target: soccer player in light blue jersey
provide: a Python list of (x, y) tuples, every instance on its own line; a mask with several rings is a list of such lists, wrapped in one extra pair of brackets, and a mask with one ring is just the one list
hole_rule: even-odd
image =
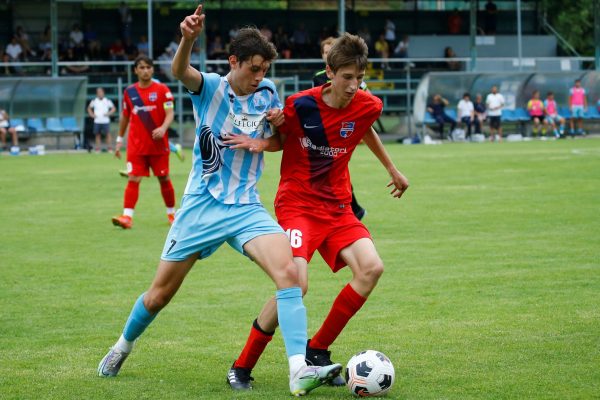
[[(134, 305), (121, 336), (100, 363), (98, 370), (99, 376), (116, 376), (132, 349), (134, 342), (175, 294), (196, 260), (208, 258), (217, 248), (225, 242), (257, 263), (275, 283), (277, 312), (289, 362), (291, 394), (301, 396), (338, 376), (342, 368), (340, 364), (321, 367), (307, 366), (305, 359), (307, 332), (306, 310), (303, 304), (297, 269), (294, 264), (289, 240), (281, 228), (266, 211), (260, 202), (256, 184), (262, 173), (263, 154), (231, 147), (223, 141), (229, 134), (246, 135), (252, 138), (266, 138), (272, 135), (272, 125), (279, 126), (284, 122), (281, 105), (273, 82), (264, 78), (272, 60), (276, 58), (276, 49), (254, 28), (243, 28), (231, 43), (229, 60), (230, 72), (225, 76), (198, 71), (190, 65), (190, 55), (193, 44), (204, 27), (205, 16), (200, 5), (193, 14), (186, 17), (180, 25), (182, 38), (172, 64), (172, 74), (186, 86), (192, 99), (196, 124), (196, 136), (193, 152), (193, 164), (180, 208), (166, 240), (156, 275), (148, 291), (140, 296)], [(231, 368), (227, 381), (233, 388), (250, 389), (246, 379), (239, 380), (239, 370)]]

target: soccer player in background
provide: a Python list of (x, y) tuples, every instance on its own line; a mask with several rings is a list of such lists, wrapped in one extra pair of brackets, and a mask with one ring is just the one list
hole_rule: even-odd
[(552, 127), (554, 134), (556, 138), (562, 138), (564, 134), (565, 119), (558, 114), (558, 107), (556, 102), (554, 98), (554, 93), (550, 91), (547, 93), (547, 97), (544, 101), (544, 109), (547, 123)]
[[(574, 85), (569, 92), (569, 107), (571, 112), (570, 125), (570, 134), (572, 138), (576, 134), (580, 135), (584, 133), (583, 128), (583, 116), (587, 109), (587, 103), (586, 90), (581, 85), (580, 79), (576, 79)], [(575, 121), (577, 121), (577, 128), (575, 131)]]
[[(301, 396), (332, 379), (340, 373), (342, 366), (338, 364), (325, 367), (307, 366), (305, 359), (307, 332), (307, 319), (296, 268), (293, 262), (289, 239), (261, 204), (256, 186), (264, 165), (263, 154), (240, 149), (233, 149), (224, 143), (224, 137), (234, 134), (257, 138), (273, 134), (268, 120), (276, 126), (283, 124), (283, 114), (275, 86), (271, 80), (263, 79), (272, 61), (277, 55), (274, 45), (266, 40), (256, 28), (243, 28), (231, 42), (229, 59), (230, 71), (226, 76), (198, 71), (190, 65), (190, 55), (193, 44), (204, 27), (205, 19), (200, 4), (193, 14), (186, 17), (180, 25), (182, 38), (172, 63), (172, 74), (183, 83), (190, 93), (194, 109), (196, 128), (193, 165), (177, 217), (168, 234), (155, 278), (148, 291), (140, 296), (136, 302), (120, 338), (100, 363), (98, 370), (99, 376), (115, 376), (132, 349), (134, 342), (175, 294), (196, 260), (207, 258), (225, 242), (257, 263), (273, 281), (277, 287), (275, 305), (277, 309), (289, 362), (290, 390), (293, 395)], [(234, 370), (228, 377), (228, 382), (236, 383), (239, 377)]]
[(497, 141), (500, 142), (502, 141), (502, 131), (501, 120), (502, 110), (505, 104), (504, 96), (498, 92), (498, 88), (494, 85), (491, 89), (491, 93), (487, 94), (486, 101), (487, 115), (489, 120), (490, 132), (490, 141), (494, 141), (494, 137), (497, 136)]
[(127, 170), (129, 177), (124, 196), (124, 208), (122, 216), (112, 218), (113, 225), (126, 229), (132, 228), (134, 211), (139, 195), (139, 186), (143, 176), (149, 176), (150, 168), (160, 183), (161, 193), (165, 203), (168, 222), (172, 224), (175, 214), (175, 195), (173, 186), (169, 176), (169, 150), (167, 129), (174, 119), (173, 100), (172, 94), (166, 85), (153, 81), (152, 77), (154, 72), (153, 61), (145, 55), (139, 55), (134, 62), (134, 72), (138, 78), (138, 82), (126, 88), (123, 100), (123, 110), (119, 124), (119, 130), (116, 142), (115, 157), (120, 158), (123, 138), (129, 126), (129, 134), (127, 144)]
[[(408, 187), (408, 181), (395, 166), (372, 127), (382, 110), (382, 100), (363, 90), (359, 90), (366, 69), (368, 49), (363, 39), (347, 33), (335, 41), (327, 57), (327, 73), (330, 83), (297, 93), (288, 98), (284, 109), (285, 121), (280, 129), (283, 152), (281, 164), (281, 177), (275, 201), (275, 211), (280, 224), (289, 236), (303, 291), (306, 294), (308, 283), (308, 264), (317, 250), (334, 273), (346, 266), (352, 270), (352, 279), (338, 295), (321, 327), (307, 344), (306, 360), (313, 365), (332, 365), (329, 348), (349, 321), (364, 304), (383, 272), (383, 263), (376, 250), (369, 231), (356, 217), (350, 208), (351, 196), (348, 162), (357, 145), (363, 140), (391, 176), (392, 196), (399, 199)], [(233, 368), (246, 381), (229, 384), (236, 390), (251, 388), (251, 372), (272, 337), (277, 326), (277, 310), (274, 297), (266, 303), (252, 327), (247, 341)], [(254, 151), (278, 149), (276, 136), (267, 140), (252, 140), (242, 136), (232, 136), (225, 142)], [(344, 379), (338, 376), (330, 384), (343, 385)]]

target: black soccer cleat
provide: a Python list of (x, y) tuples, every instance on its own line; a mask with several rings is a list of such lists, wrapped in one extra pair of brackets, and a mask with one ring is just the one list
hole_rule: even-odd
[[(310, 347), (310, 338), (307, 343), (306, 352), (306, 361), (307, 365), (312, 366), (326, 366), (334, 364), (331, 360), (331, 352), (327, 350), (319, 349), (315, 349)], [(339, 375), (334, 378), (328, 382), (328, 385), (333, 386), (344, 386), (346, 382), (342, 376)]]
[(250, 390), (253, 388), (251, 382), (255, 379), (251, 375), (251, 369), (235, 367), (232, 365), (227, 375), (227, 382), (233, 390), (240, 390), (238, 391), (246, 390)]

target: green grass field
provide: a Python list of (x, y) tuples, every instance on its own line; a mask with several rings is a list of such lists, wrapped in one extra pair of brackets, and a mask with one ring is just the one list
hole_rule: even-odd
[[(351, 167), (356, 194), (369, 213), (365, 219), (387, 268), (378, 288), (332, 347), (333, 359), (344, 364), (357, 351), (372, 348), (388, 354), (396, 366), (396, 382), (388, 399), (600, 399), (600, 139), (492, 144), (452, 144), (440, 146), (386, 146), (397, 164), (410, 180), (411, 188), (399, 202), (388, 195), (387, 175), (364, 146), (357, 149)], [(110, 217), (121, 212), (124, 181), (116, 172), (124, 164), (107, 154), (55, 154), (16, 157), (0, 156), (1, 227), (0, 254), (0, 399), (288, 399), (287, 364), (279, 332), (254, 370), (255, 391), (233, 394), (225, 383), (225, 373), (241, 349), (254, 317), (275, 288), (256, 266), (226, 246), (210, 258), (196, 264), (177, 296), (144, 334), (116, 380), (96, 377), (96, 365), (118, 336), (133, 303), (151, 282), (168, 228), (156, 179), (143, 181), (133, 230), (124, 231), (111, 226)], [(310, 289), (305, 301), (309, 318), (309, 336), (318, 328), (336, 295), (351, 276), (345, 269), (334, 276), (319, 257), (312, 264)], [(279, 154), (269, 154), (260, 193), (270, 210), (277, 183)], [(172, 159), (172, 175), (179, 200), (191, 164)], [(325, 388), (312, 392), (310, 398), (350, 399), (346, 388)]]

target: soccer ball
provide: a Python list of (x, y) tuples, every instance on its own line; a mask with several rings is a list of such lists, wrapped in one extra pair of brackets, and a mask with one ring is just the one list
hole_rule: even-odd
[(345, 375), (347, 385), (351, 393), (359, 397), (380, 396), (385, 394), (389, 391), (393, 384), (395, 376), (394, 368), (389, 358), (381, 352), (373, 350), (367, 350), (358, 353), (351, 358), (348, 363), (346, 368)]

